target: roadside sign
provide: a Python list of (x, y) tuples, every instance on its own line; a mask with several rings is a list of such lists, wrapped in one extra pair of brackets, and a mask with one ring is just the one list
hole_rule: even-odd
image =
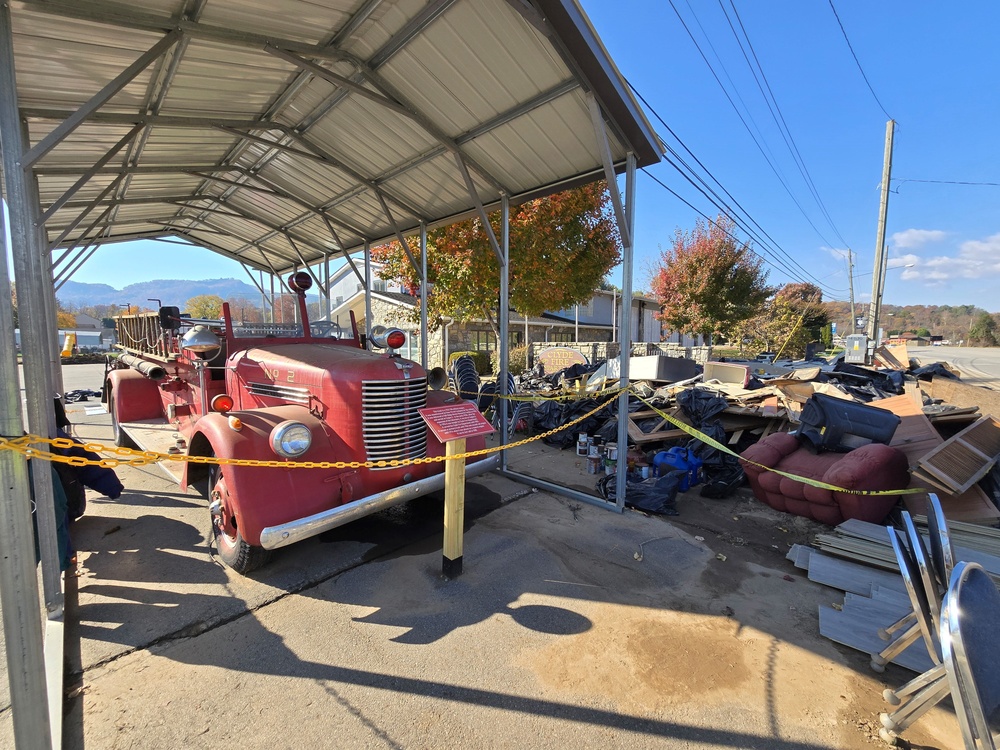
[(441, 442), (463, 439), (474, 436), (488, 434), (494, 431), (492, 425), (482, 415), (474, 402), (466, 401), (452, 405), (433, 407), (426, 407), (418, 410), (427, 425)]

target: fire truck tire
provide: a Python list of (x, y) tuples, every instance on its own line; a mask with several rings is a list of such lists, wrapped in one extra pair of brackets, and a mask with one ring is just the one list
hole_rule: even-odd
[[(264, 566), (270, 559), (271, 551), (258, 546), (251, 545), (244, 541), (234, 521), (227, 511), (224, 505), (220, 505), (218, 512), (212, 511), (212, 527), (218, 555), (224, 564), (235, 572), (242, 575)], [(222, 466), (215, 464), (209, 464), (208, 486), (210, 507), (216, 502), (214, 497), (215, 489), (223, 477)]]
[(108, 408), (111, 418), (115, 446), (135, 449), (138, 447), (131, 438), (120, 426), (117, 416), (117, 411), (115, 405), (114, 391), (110, 391), (108, 398)]

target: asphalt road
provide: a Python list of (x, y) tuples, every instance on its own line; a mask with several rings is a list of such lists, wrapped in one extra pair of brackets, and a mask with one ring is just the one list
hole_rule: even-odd
[(961, 372), (963, 381), (971, 384), (986, 385), (1000, 385), (1000, 348), (984, 348), (940, 346), (942, 347), (908, 347), (908, 353), (925, 364), (937, 361), (943, 361), (952, 364)]

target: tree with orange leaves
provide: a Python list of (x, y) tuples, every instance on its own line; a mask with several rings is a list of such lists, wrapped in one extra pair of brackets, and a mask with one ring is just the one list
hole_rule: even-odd
[(652, 291), (660, 306), (660, 319), (671, 329), (684, 333), (732, 336), (740, 325), (760, 312), (773, 290), (766, 285), (767, 273), (762, 266), (762, 260), (754, 253), (749, 244), (738, 242), (733, 235), (734, 223), (724, 215), (710, 223), (699, 220), (690, 233), (677, 229), (672, 246), (663, 252), (652, 278)]
[[(537, 315), (547, 310), (563, 310), (589, 300), (609, 270), (621, 260), (620, 240), (605, 183), (598, 182), (510, 208), (510, 250), (509, 279), (511, 307), (525, 315)], [(446, 317), (461, 321), (485, 317), (497, 331), (496, 317), (499, 291), (499, 263), (480, 220), (468, 220), (428, 233), (428, 281), (434, 285), (428, 300), (429, 319), (436, 321)], [(405, 288), (419, 290), (419, 277), (397, 242), (373, 248), (372, 257), (383, 264), (382, 279), (400, 281)], [(501, 236), (499, 211), (489, 217), (496, 238)], [(411, 254), (420, 262), (419, 242), (410, 238)]]

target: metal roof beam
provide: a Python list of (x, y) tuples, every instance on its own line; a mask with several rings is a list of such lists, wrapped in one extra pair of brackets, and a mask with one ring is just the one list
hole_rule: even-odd
[(250, 179), (266, 184), (268, 188), (257, 187), (249, 184), (214, 176), (207, 173), (190, 173), (204, 179), (229, 185), (238, 188), (259, 192), (288, 200), (301, 206), (313, 214), (321, 218), (327, 225), (339, 249), (343, 247), (338, 235), (330, 224), (331, 220), (352, 232), (358, 232), (355, 228), (338, 220), (330, 217), (319, 208), (294, 195), (263, 178), (256, 172), (246, 169), (235, 169), (229, 171), (237, 171), (242, 173)]
[[(95, 174), (124, 174), (163, 174), (204, 171), (222, 172), (231, 171), (235, 168), (224, 164), (155, 164), (124, 167), (103, 167), (95, 171)], [(37, 176), (71, 176), (80, 174), (86, 168), (71, 166), (47, 166), (43, 164), (33, 170)]]
[(313, 271), (310, 265), (302, 255), (297, 245), (289, 232), (286, 231), (282, 233), (286, 238), (306, 270), (313, 279), (318, 287), (325, 295), (327, 292), (327, 288)]
[(324, 45), (315, 45), (296, 40), (249, 32), (211, 25), (188, 19), (182, 19), (135, 11), (134, 6), (98, 0), (83, 2), (76, 0), (21, 0), (21, 4), (36, 10), (58, 16), (89, 21), (105, 25), (148, 32), (161, 33), (178, 31), (195, 38), (260, 51), (269, 43), (301, 54), (357, 64), (356, 58), (347, 52)]
[(95, 208), (102, 202), (107, 195), (111, 193), (124, 177), (124, 174), (120, 174), (107, 185), (102, 192), (86, 205), (81, 213), (67, 226), (56, 240), (48, 244), (48, 251), (50, 252), (60, 245), (66, 238), (86, 217)]
[(593, 123), (597, 144), (601, 157), (605, 174), (605, 178), (612, 202), (623, 244), (632, 247), (632, 242), (630, 233), (631, 229), (627, 221), (622, 199), (619, 191), (609, 142), (607, 136), (606, 124), (599, 104), (596, 98), (592, 93), (588, 92), (586, 96)]
[(351, 37), (381, 4), (383, 0), (366, 0), (366, 2), (356, 11), (345, 25), (336, 33), (331, 42), (332, 46), (340, 46)]
[[(94, 111), (87, 116), (88, 121), (105, 124), (164, 126), (183, 128), (203, 128), (228, 127), (240, 129), (252, 129), (265, 130), (270, 129), (287, 130), (287, 126), (264, 119), (243, 119), (209, 116), (186, 116)], [(21, 110), (21, 114), (28, 119), (57, 120), (65, 119), (73, 114), (73, 110), (30, 107)]]
[(286, 50), (269, 44), (264, 50), (270, 54), (294, 65), (305, 71), (334, 85), (345, 89), (405, 116), (411, 116), (411, 114), (405, 107), (381, 94), (366, 87), (346, 77), (337, 74), (313, 62)]
[(470, 197), (473, 201), (480, 219), (482, 223), (489, 242), (501, 265), (505, 262), (501, 248), (490, 223), (489, 219), (482, 202), (478, 195), (472, 178), (460, 154), (455, 153), (455, 157), (456, 161), (465, 183)]
[(434, 0), (426, 5), (418, 14), (413, 17), (369, 59), (368, 64), (373, 69), (378, 68), (424, 30), (452, 6), (456, 0)]
[(92, 168), (88, 170), (41, 215), (40, 223), (44, 225), (52, 216), (55, 212), (68, 203), (73, 195), (77, 192), (96, 174), (97, 170), (105, 165), (127, 144), (143, 129), (143, 125), (137, 125), (121, 139), (98, 160)]
[(44, 138), (24, 154), (21, 160), (21, 168), (28, 168), (41, 158), (84, 122), (90, 114), (97, 110), (128, 84), (152, 62), (158, 58), (179, 41), (181, 35), (175, 31), (165, 36), (99, 91)]
[(420, 277), (422, 273), (420, 264), (418, 265), (409, 247), (407, 242), (393, 216), (386, 202), (380, 193), (376, 191), (376, 195), (383, 210), (389, 222), (402, 249), (405, 253), (416, 273)]

